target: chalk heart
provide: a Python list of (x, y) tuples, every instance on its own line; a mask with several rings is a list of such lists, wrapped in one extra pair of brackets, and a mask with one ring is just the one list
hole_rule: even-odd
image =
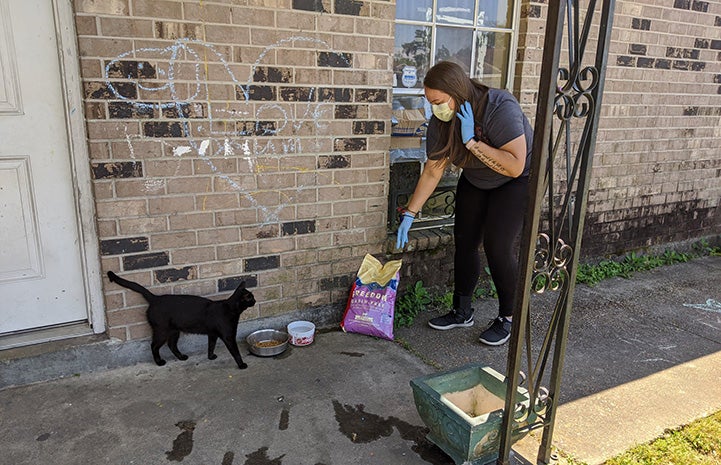
[[(276, 135), (285, 129), (291, 121), (286, 110), (278, 104), (269, 103), (260, 106), (255, 112), (251, 111), (249, 96), (249, 90), (256, 68), (268, 52), (280, 46), (300, 41), (307, 42), (331, 50), (326, 43), (317, 39), (300, 37), (292, 37), (278, 41), (264, 50), (252, 67), (245, 86), (240, 83), (221, 54), (216, 51), (212, 45), (194, 39), (182, 38), (166, 48), (143, 48), (129, 51), (118, 56), (106, 65), (106, 85), (117, 99), (129, 101), (138, 109), (147, 109), (151, 108), (160, 110), (175, 109), (179, 119), (184, 120), (181, 126), (184, 137), (188, 140), (188, 146), (176, 146), (172, 152), (178, 157), (191, 152), (197, 153), (209, 166), (213, 172), (225, 179), (232, 187), (242, 193), (253, 206), (261, 210), (266, 222), (276, 222), (283, 205), (270, 208), (261, 205), (250, 192), (244, 190), (216, 166), (208, 152), (211, 141), (215, 141), (218, 148), (212, 155), (232, 155), (232, 147), (241, 149), (246, 155), (250, 156), (247, 142), (241, 145), (232, 142), (224, 136), (223, 140), (214, 137), (204, 138), (198, 142), (191, 133), (189, 121), (183, 110), (188, 104), (199, 101), (204, 89), (206, 94), (204, 101), (207, 106), (209, 125), (212, 129), (213, 116), (210, 110), (211, 104), (207, 94), (207, 86), (201, 78), (209, 57), (213, 57), (222, 64), (229, 79), (242, 93), (245, 98), (241, 103), (249, 109), (244, 112), (241, 108), (237, 113), (241, 115), (252, 115), (256, 124), (251, 135)], [(116, 64), (129, 57), (136, 61), (138, 56), (155, 58), (167, 63), (167, 70), (156, 69), (156, 73), (163, 81), (126, 77), (136, 82), (137, 88), (146, 92), (161, 92), (169, 94), (171, 101), (163, 103), (146, 103), (127, 98), (119, 93), (109, 78), (109, 70)], [(195, 74), (195, 86), (190, 85), (186, 96), (178, 95), (178, 88), (185, 88), (189, 80), (186, 72), (189, 65)], [(306, 117), (310, 113), (316, 126), (323, 113), (317, 104), (312, 112), (306, 112)], [(277, 128), (265, 128), (261, 130), (258, 122), (263, 120), (279, 121)], [(294, 147), (298, 144), (280, 141), (280, 145)], [(182, 86), (176, 86), (175, 79), (182, 77)], [(311, 93), (307, 103), (311, 104), (314, 97)], [(249, 168), (254, 165), (250, 161)], [(268, 147), (275, 147), (269, 143)]]

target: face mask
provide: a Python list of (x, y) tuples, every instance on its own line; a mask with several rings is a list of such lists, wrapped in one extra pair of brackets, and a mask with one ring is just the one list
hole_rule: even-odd
[(438, 105), (432, 105), (432, 113), (440, 120), (444, 122), (449, 122), (454, 117), (455, 111), (449, 107), (450, 98), (449, 101), (445, 103)]

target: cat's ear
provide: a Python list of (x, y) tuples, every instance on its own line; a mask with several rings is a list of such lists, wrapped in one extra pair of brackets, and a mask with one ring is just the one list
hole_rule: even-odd
[(243, 291), (245, 290), (246, 285), (245, 281), (241, 281), (232, 295), (231, 298), (236, 297)]

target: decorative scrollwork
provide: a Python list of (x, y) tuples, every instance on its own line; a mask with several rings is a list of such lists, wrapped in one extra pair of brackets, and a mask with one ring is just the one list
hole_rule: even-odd
[(551, 251), (551, 241), (548, 235), (544, 233), (538, 235), (531, 286), (533, 292), (539, 294), (549, 290), (556, 291), (563, 287), (568, 282), (569, 276), (567, 266), (573, 255), (573, 249), (561, 239), (557, 239), (556, 247)]
[(551, 406), (551, 399), (549, 394), (549, 390), (545, 387), (541, 386), (536, 397), (534, 401), (533, 409), (536, 414), (540, 416), (545, 415), (547, 411)]
[(579, 118), (585, 117), (594, 110), (595, 104), (592, 94), (592, 92), (598, 84), (599, 78), (599, 72), (594, 66), (587, 66), (575, 72), (573, 77), (567, 68), (559, 68), (557, 81), (564, 84), (558, 85), (556, 95), (554, 100), (555, 112), (558, 118), (562, 120), (568, 120), (574, 117)]

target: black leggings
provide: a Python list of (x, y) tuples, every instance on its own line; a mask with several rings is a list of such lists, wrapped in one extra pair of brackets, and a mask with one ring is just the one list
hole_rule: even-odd
[(455, 242), (454, 267), (455, 294), (462, 296), (472, 296), (481, 274), (481, 260), (479, 248), (482, 242), (492, 278), (498, 293), (499, 315), (511, 317), (514, 308), (515, 288), (519, 277), (517, 240), (522, 228), (529, 195), (529, 180), (527, 176), (516, 178), (494, 189), (484, 190), (475, 187), (462, 175), (457, 185), (454, 234)]

